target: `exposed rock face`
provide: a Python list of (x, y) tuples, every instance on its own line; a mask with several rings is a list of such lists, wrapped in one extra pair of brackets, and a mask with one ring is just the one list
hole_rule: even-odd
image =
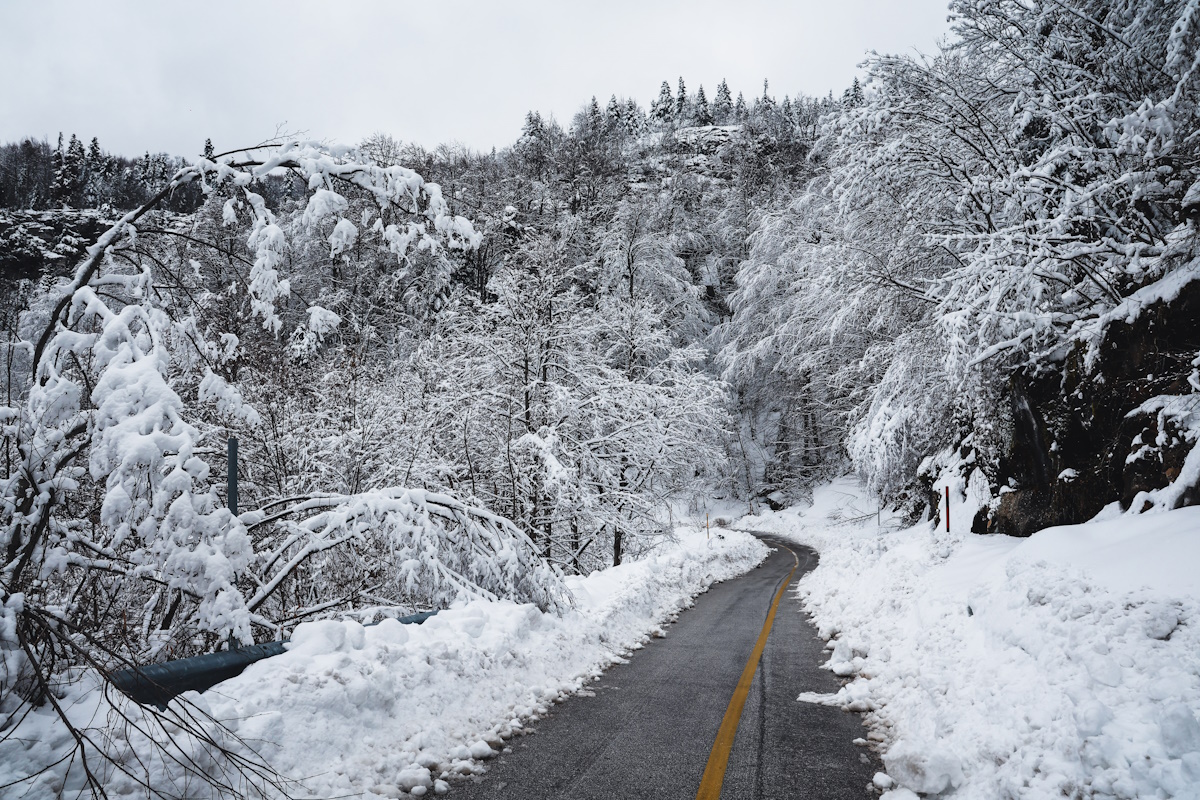
[[(1064, 360), (1035, 374), (1024, 370), (1013, 377), (1008, 388), (1011, 433), (1006, 453), (1000, 458), (994, 483), (1004, 492), (989, 517), (983, 514), (976, 520), (975, 530), (1026, 536), (1047, 526), (1084, 522), (1114, 500), (1127, 509), (1140, 492), (1163, 488), (1178, 477), (1185, 457), (1193, 446), (1170, 416), (1139, 408), (1153, 398), (1166, 395), (1186, 396), (1200, 415), (1200, 397), (1187, 382), (1200, 349), (1200, 281), (1194, 281), (1170, 304), (1161, 303), (1142, 312), (1133, 323), (1120, 322), (1110, 325), (1099, 359), (1091, 372), (1084, 367), (1085, 348), (1077, 347)], [(1182, 504), (1200, 503), (1200, 486), (1183, 493)]]
[(98, 210), (66, 210), (52, 211), (0, 211), (0, 279), (7, 281), (22, 279), (35, 279), (44, 274), (66, 275), (81, 257), (86, 249), (111, 222), (106, 222)]
[(683, 146), (689, 148), (694, 152), (711, 155), (717, 153), (724, 147), (733, 141), (735, 136), (743, 127), (739, 125), (711, 126), (681, 128), (674, 133), (675, 140)]

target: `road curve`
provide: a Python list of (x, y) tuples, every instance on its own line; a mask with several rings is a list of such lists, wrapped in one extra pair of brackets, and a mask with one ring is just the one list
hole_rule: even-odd
[[(817, 564), (817, 554), (810, 549), (762, 537), (775, 549), (763, 564), (743, 576), (711, 587), (666, 630), (667, 638), (652, 640), (626, 664), (613, 667), (589, 687), (595, 695), (574, 697), (556, 707), (528, 733), (511, 741), (511, 752), (496, 757), (486, 775), (456, 784), (451, 794), (466, 800), (655, 798), (659, 800), (695, 800), (721, 723), (782, 582), (796, 567), (789, 586)], [(866, 734), (859, 715), (795, 701), (801, 691), (832, 692), (840, 686), (831, 673), (817, 668), (826, 658), (821, 640), (790, 591), (784, 593), (749, 690), (723, 776), (722, 800), (870, 798), (867, 786), (878, 766), (873, 755), (851, 741)]]

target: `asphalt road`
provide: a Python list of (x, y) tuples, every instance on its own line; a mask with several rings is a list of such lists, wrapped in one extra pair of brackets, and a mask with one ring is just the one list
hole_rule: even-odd
[[(712, 587), (659, 638), (634, 654), (628, 664), (615, 666), (591, 687), (595, 696), (576, 696), (557, 706), (528, 733), (511, 740), (511, 751), (494, 758), (486, 775), (455, 785), (451, 795), (468, 800), (643, 798), (694, 800), (719, 728), (779, 587), (797, 562), (790, 551), (767, 539), (776, 549), (762, 565), (743, 576)], [(827, 659), (820, 639), (790, 591), (783, 596), (741, 716), (724, 777), (721, 800), (804, 798), (831, 800), (872, 797), (866, 788), (878, 766), (873, 754), (851, 741), (867, 734), (859, 715), (795, 700), (802, 691), (833, 692), (840, 686), (834, 675), (817, 667)], [(800, 561), (791, 583), (818, 563), (815, 551), (788, 543)]]

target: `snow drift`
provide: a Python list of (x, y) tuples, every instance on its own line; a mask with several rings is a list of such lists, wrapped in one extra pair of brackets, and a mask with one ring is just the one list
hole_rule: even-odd
[(828, 668), (849, 681), (837, 695), (805, 695), (801, 699), (865, 712), (898, 800), (914, 792), (960, 798), (1107, 798), (1200, 796), (1200, 540), (1200, 507), (1142, 516), (1124, 516), (1044, 530), (1027, 539), (965, 534), (970, 516), (956, 517), (954, 533), (927, 522), (906, 530), (875, 526), (875, 509), (849, 480), (818, 490), (812, 507), (750, 518), (753, 525), (818, 547), (821, 565), (799, 583), (798, 592), (832, 650)]
[[(146, 722), (136, 706), (120, 697), (105, 697), (90, 678), (66, 690), (61, 703), (84, 731), (110, 745), (109, 753), (134, 776), (109, 767), (103, 784), (111, 797), (143, 794), (139, 774), (168, 796), (209, 796), (214, 790), (181, 762), (191, 761), (234, 790), (284, 788), (293, 795), (380, 798), (447, 792), (452, 778), (483, 772), (483, 761), (556, 702), (581, 689), (644, 642), (713, 583), (744, 573), (765, 558), (768, 547), (745, 533), (724, 531), (707, 542), (704, 533), (690, 530), (646, 559), (566, 580), (576, 605), (560, 614), (540, 611), (535, 604), (482, 600), (461, 603), (416, 627), (389, 620), (367, 628), (354, 621), (330, 620), (299, 625), (286, 653), (257, 663), (204, 694), (188, 693), (172, 703), (168, 712), (193, 719), (210, 715), (230, 732), (216, 736), (243, 763), (266, 763), (290, 780), (278, 788), (230, 767), (230, 758), (205, 754), (178, 730), (172, 730), (174, 761), (148, 745)], [(39, 709), (28, 715), (0, 750), (0, 786), (52, 764), (72, 742), (49, 710)], [(27, 798), (51, 797), (83, 788), (79, 765), (57, 764), (20, 789)], [(111, 726), (124, 713), (138, 724)], [(162, 744), (164, 732), (151, 732)]]

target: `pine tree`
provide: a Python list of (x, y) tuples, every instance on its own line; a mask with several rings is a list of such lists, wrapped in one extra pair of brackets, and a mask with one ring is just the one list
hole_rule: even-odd
[(64, 161), (64, 168), (67, 178), (67, 186), (69, 201), (76, 207), (82, 205), (82, 191), (86, 178), (86, 153), (83, 143), (76, 135), (71, 134)]
[(763, 93), (758, 103), (758, 111), (765, 116), (771, 114), (775, 108), (775, 103), (768, 93), (768, 80), (764, 78), (763, 87)]
[(670, 124), (673, 120), (675, 116), (675, 101), (668, 82), (663, 80), (660, 90), (659, 98), (651, 105), (651, 115), (654, 121), (659, 124), (665, 126)]
[(534, 111), (528, 111), (522, 131), (522, 139), (530, 139), (539, 140), (544, 137), (544, 124), (540, 112)]
[(203, 151), (203, 155), (205, 159), (213, 159), (215, 152), (211, 139), (212, 138), (206, 138)]
[(63, 134), (59, 131), (56, 148), (52, 157), (53, 176), (50, 189), (51, 199), (53, 204), (60, 207), (65, 203), (68, 192), (68, 178), (65, 167), (65, 158)]
[(587, 121), (590, 135), (595, 135), (604, 130), (604, 117), (602, 113), (596, 97), (593, 95), (587, 110)]
[(859, 80), (856, 76), (851, 86), (843, 92), (842, 99), (843, 105), (850, 107), (855, 107), (861, 105), (864, 101), (864, 94)]
[(678, 80), (678, 91), (676, 99), (676, 118), (681, 122), (686, 118), (687, 102), (687, 93), (684, 81), (681, 75)]
[(86, 154), (83, 144), (73, 133), (64, 152), (60, 151), (58, 158), (59, 166), (55, 176), (56, 200), (63, 205), (77, 207), (82, 206), (83, 196), (83, 189), (86, 182)]
[(533, 169), (536, 175), (540, 178), (547, 164), (549, 152), (545, 122), (539, 112), (531, 111), (526, 114), (526, 120), (522, 129), (522, 134), (517, 143), (516, 149)]
[(712, 114), (717, 124), (727, 124), (733, 112), (733, 106), (732, 97), (726, 81), (722, 79), (716, 91), (712, 108)]
[(640, 108), (634, 99), (630, 98), (626, 103), (624, 113), (624, 119), (626, 130), (630, 135), (635, 137), (640, 135), (643, 131), (645, 120), (645, 116)]
[(85, 205), (89, 207), (96, 207), (101, 205), (104, 200), (103, 195), (106, 189), (105, 181), (106, 167), (106, 159), (98, 141), (98, 137), (93, 137), (89, 146), (85, 162), (85, 168), (86, 178), (83, 192)]
[(614, 94), (610, 98), (605, 110), (605, 115), (608, 127), (611, 129), (615, 129), (621, 126), (623, 119), (623, 110), (621, 105)]
[(142, 159), (139, 159), (134, 168), (134, 177), (141, 186), (142, 191), (147, 191), (153, 182), (151, 155), (147, 150)]
[(747, 106), (743, 94), (739, 92), (734, 108), (734, 118), (739, 122), (743, 122), (747, 115)]
[(697, 91), (695, 102), (695, 121), (697, 125), (704, 126), (711, 125), (713, 120), (707, 99), (702, 84)]

